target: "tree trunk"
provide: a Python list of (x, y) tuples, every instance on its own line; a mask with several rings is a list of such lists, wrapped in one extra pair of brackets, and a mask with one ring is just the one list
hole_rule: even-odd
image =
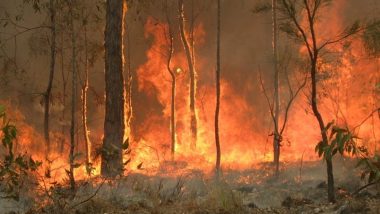
[(171, 150), (172, 160), (174, 160), (176, 143), (176, 136), (175, 111), (175, 102), (176, 84), (176, 79), (175, 74), (171, 74), (172, 79), (171, 94), (171, 145)]
[(56, 20), (55, 22), (56, 14), (54, 0), (50, 0), (49, 3), (50, 18), (51, 26), (51, 44), (50, 48), (51, 50), (50, 68), (48, 84), (46, 91), (44, 95), (44, 102), (45, 100), (44, 107), (44, 136), (45, 140), (46, 148), (45, 158), (48, 159), (49, 157), (50, 151), (51, 149), (49, 131), (50, 133), (49, 127), (49, 123), (50, 103), (51, 93), (53, 84), (55, 67), (56, 51)]
[[(317, 64), (318, 54), (315, 50), (314, 57), (314, 59), (312, 59), (311, 76), (312, 84), (312, 98), (311, 96), (312, 102), (312, 109), (315, 116), (319, 124), (320, 129), (323, 143), (324, 145), (328, 145), (328, 139), (323, 119), (320, 113), (318, 108), (317, 97), (317, 78), (316, 80)], [(326, 158), (327, 169), (328, 185), (328, 198), (329, 202), (335, 202), (335, 189), (334, 185), (333, 166), (332, 159), (330, 158)]]
[(280, 141), (281, 137), (279, 131), (279, 114), (280, 108), (279, 85), (279, 80), (278, 57), (278, 41), (277, 18), (277, 0), (272, 0), (272, 8), (273, 30), (273, 52), (274, 74), (274, 99), (275, 103), (274, 108), (274, 122), (273, 143), (273, 147), (275, 170), (275, 175), (277, 178), (279, 174), (279, 170), (280, 148)]
[(169, 73), (172, 79), (171, 90), (171, 116), (170, 120), (171, 134), (171, 157), (173, 161), (175, 157), (176, 137), (176, 127), (175, 120), (176, 122), (175, 115), (175, 102), (176, 82), (176, 75), (174, 71), (173, 72), (170, 66), (173, 54), (174, 49), (173, 46), (173, 33), (171, 28), (171, 24), (169, 15), (167, 1), (166, 4), (166, 18), (168, 25), (168, 39), (169, 44), (168, 57), (166, 66)]
[(108, 0), (106, 3), (106, 17), (105, 40), (105, 80), (106, 102), (105, 111), (104, 134), (102, 153), (101, 174), (106, 177), (115, 177), (118, 175), (122, 174), (123, 168), (122, 146), (124, 139), (125, 124), (124, 115), (125, 100), (124, 95), (123, 61), (122, 55), (123, 53), (122, 46), (123, 42), (122, 38), (123, 20), (123, 12), (124, 10), (123, 1), (119, 0)]
[(75, 142), (75, 134), (76, 112), (77, 90), (77, 79), (76, 58), (76, 48), (75, 33), (74, 29), (73, 10), (73, 1), (74, 0), (70, 1), (69, 9), (70, 15), (70, 21), (72, 49), (72, 90), (71, 111), (71, 119), (70, 140), (70, 148), (69, 161), (70, 167), (68, 175), (69, 175), (69, 180), (71, 189), (74, 190), (75, 188), (74, 166), (74, 162), (75, 154), (74, 156)]
[[(84, 28), (84, 32), (85, 52), (85, 73), (84, 82), (82, 90), (82, 119), (85, 144), (86, 158), (86, 166), (90, 168), (91, 160), (91, 144), (89, 136), (89, 132), (87, 122), (87, 95), (89, 82), (88, 77), (89, 73), (88, 60), (88, 54), (87, 33), (87, 28), (85, 24)], [(90, 170), (88, 170), (89, 175), (90, 174)]]
[[(190, 48), (191, 56), (194, 68), (195, 69), (196, 62), (195, 53), (195, 38), (194, 32), (195, 22), (194, 5), (194, 0), (191, 0), (191, 18), (189, 34), (190, 40)], [(195, 83), (196, 85), (196, 82)]]
[(190, 121), (191, 141), (191, 145), (194, 149), (196, 147), (197, 135), (197, 119), (195, 109), (195, 104), (196, 82), (196, 72), (194, 66), (194, 62), (192, 56), (191, 50), (186, 36), (185, 29), (185, 24), (183, 0), (178, 0), (179, 19), (179, 23), (180, 31), (181, 38), (186, 55), (188, 63), (190, 78)]
[(127, 59), (125, 63), (125, 66), (127, 69), (125, 85), (125, 99), (126, 103), (125, 105), (126, 125), (125, 123), (127, 135), (129, 139), (129, 143), (130, 142), (132, 141), (131, 137), (132, 127), (132, 119), (133, 115), (132, 100), (132, 82), (133, 82), (131, 65), (130, 40), (130, 35), (128, 26), (126, 18), (125, 19), (125, 31), (124, 29), (127, 44), (126, 53)]
[(63, 49), (64, 37), (62, 32), (61, 34), (61, 67), (62, 85), (62, 100), (63, 108), (61, 116), (61, 120), (62, 124), (61, 131), (62, 138), (59, 147), (59, 152), (62, 154), (64, 150), (64, 146), (66, 141), (65, 137), (66, 135), (66, 125), (65, 121), (66, 107), (66, 96), (67, 82), (67, 78), (65, 74), (64, 63), (64, 47)]
[[(312, 89), (311, 100), (312, 110), (317, 120), (319, 125), (323, 143), (324, 145), (328, 145), (329, 141), (327, 136), (326, 129), (321, 113), (319, 112), (317, 98), (318, 91), (317, 90), (317, 81), (316, 77), (317, 71), (317, 66), (319, 54), (319, 50), (317, 45), (317, 41), (314, 26), (315, 17), (311, 16), (311, 11), (307, 1), (305, 0), (304, 1), (307, 11), (311, 37), (312, 37), (312, 52), (310, 53), (311, 67), (311, 75)], [(333, 167), (332, 158), (326, 158), (327, 169), (328, 185), (328, 198), (329, 202), (335, 202), (335, 189), (334, 184)]]
[(216, 62), (217, 60), (216, 69), (216, 100), (215, 121), (215, 134), (216, 154), (216, 167), (215, 165), (216, 171), (216, 173), (217, 179), (220, 175), (221, 155), (220, 141), (219, 136), (219, 120), (220, 100), (220, 49), (220, 17), (221, 11), (220, 4), (220, 0), (218, 0), (217, 3), (217, 57)]

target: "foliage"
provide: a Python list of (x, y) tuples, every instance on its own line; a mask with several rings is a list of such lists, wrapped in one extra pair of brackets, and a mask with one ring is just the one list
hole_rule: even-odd
[(9, 122), (6, 118), (5, 109), (3, 106), (0, 106), (0, 117), (3, 121), (1, 132), (1, 137), (2, 145), (6, 151), (6, 153), (3, 160), (0, 160), (0, 191), (5, 194), (4, 198), (11, 198), (15, 200), (19, 200), (19, 191), (23, 184), (24, 178), (31, 172), (35, 172), (42, 163), (38, 161), (35, 161), (32, 157), (25, 154), (15, 154), (13, 149), (14, 145), (14, 142), (17, 138), (17, 131), (16, 127)]
[(374, 158), (368, 158), (368, 156), (365, 156), (361, 158), (357, 165), (359, 167), (363, 167), (363, 170), (361, 175), (361, 179), (365, 179), (366, 177), (368, 178), (367, 182), (370, 183), (376, 183), (380, 182), (380, 158), (377, 154)]
[(319, 153), (318, 154), (320, 158), (323, 154), (324, 160), (331, 160), (338, 152), (342, 155), (346, 154), (351, 155), (356, 155), (358, 152), (363, 150), (365, 148), (358, 147), (355, 140), (358, 138), (350, 132), (349, 128), (342, 128), (333, 124), (335, 122), (331, 122), (326, 126), (325, 131), (331, 133), (327, 142), (320, 141), (315, 148), (315, 152)]

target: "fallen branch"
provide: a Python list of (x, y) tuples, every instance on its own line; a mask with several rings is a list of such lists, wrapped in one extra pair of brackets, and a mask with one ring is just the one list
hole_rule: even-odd
[(374, 182), (370, 183), (369, 183), (361, 187), (353, 193), (351, 194), (354, 196), (361, 192), (363, 190), (373, 185), (378, 184), (379, 184), (379, 181)]
[(107, 180), (105, 179), (104, 178), (102, 182), (97, 189), (91, 196), (84, 200), (78, 203), (73, 205), (70, 208), (69, 206), (69, 210), (71, 210), (78, 206), (79, 206), (89, 201), (96, 196), (99, 191), (105, 182)]

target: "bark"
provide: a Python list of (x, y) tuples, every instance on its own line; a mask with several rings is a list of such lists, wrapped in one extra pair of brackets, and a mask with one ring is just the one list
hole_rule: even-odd
[(183, 0), (178, 0), (179, 20), (179, 22), (180, 34), (183, 45), (187, 59), (188, 63), (190, 79), (190, 121), (191, 141), (191, 145), (194, 149), (196, 147), (197, 135), (197, 119), (195, 109), (196, 77), (196, 72), (194, 66), (194, 60), (193, 62), (192, 54), (188, 40), (186, 36), (185, 29), (185, 20), (184, 15)]
[(49, 3), (49, 9), (51, 26), (51, 36), (50, 57), (50, 69), (47, 89), (44, 95), (44, 102), (45, 100), (44, 107), (44, 135), (46, 147), (46, 151), (45, 155), (46, 159), (48, 159), (50, 152), (51, 149), (49, 131), (50, 133), (49, 126), (49, 121), (50, 105), (51, 93), (53, 85), (55, 67), (56, 51), (56, 23), (55, 18), (56, 20), (56, 14), (54, 0), (50, 0)]
[(89, 137), (89, 133), (87, 121), (87, 95), (89, 84), (88, 75), (89, 75), (88, 54), (87, 30), (86, 24), (84, 27), (84, 32), (85, 52), (85, 73), (84, 82), (82, 90), (82, 119), (83, 131), (85, 143), (86, 159), (86, 163), (87, 167), (89, 167), (91, 163), (91, 142)]
[(217, 42), (216, 71), (216, 100), (215, 121), (215, 135), (216, 155), (216, 167), (215, 165), (216, 171), (216, 175), (218, 178), (220, 174), (221, 156), (221, 152), (219, 134), (219, 121), (220, 101), (220, 71), (221, 73), (220, 66), (220, 16), (221, 12), (220, 5), (220, 0), (218, 0), (217, 3)]
[(124, 111), (125, 103), (124, 92), (123, 61), (122, 56), (123, 52), (122, 47), (123, 42), (122, 38), (123, 20), (123, 13), (124, 9), (122, 0), (108, 0), (106, 3), (106, 17), (105, 40), (105, 82), (106, 102), (105, 111), (104, 134), (102, 153), (101, 174), (105, 177), (115, 177), (121, 174), (123, 170), (122, 145), (124, 141), (125, 122), (124, 117)]
[(71, 111), (71, 118), (70, 139), (70, 147), (69, 160), (70, 168), (68, 173), (69, 177), (70, 186), (73, 191), (75, 189), (74, 164), (74, 155), (75, 143), (76, 113), (77, 91), (77, 79), (76, 58), (76, 44), (74, 27), (73, 12), (73, 0), (69, 4), (70, 20), (71, 41), (72, 45), (72, 62), (71, 60), (72, 66), (72, 90)]
[(279, 85), (279, 79), (278, 56), (278, 41), (277, 18), (277, 0), (272, 0), (272, 8), (273, 30), (273, 52), (274, 74), (274, 102), (275, 100), (274, 107), (274, 122), (273, 147), (274, 159), (273, 159), (275, 166), (275, 175), (277, 178), (279, 174), (280, 154), (280, 143), (281, 135), (279, 131), (279, 118), (280, 108)]

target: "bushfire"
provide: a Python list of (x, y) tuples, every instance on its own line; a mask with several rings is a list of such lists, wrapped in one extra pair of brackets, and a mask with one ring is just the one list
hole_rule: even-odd
[[(303, 170), (322, 162), (327, 168), (328, 201), (333, 202), (340, 199), (334, 184), (333, 165), (338, 157), (345, 161), (367, 163), (363, 176), (369, 175), (369, 184), (380, 181), (380, 168), (377, 161), (380, 132), (380, 49), (378, 3), (373, 7), (353, 1), (339, 0), (333, 1), (323, 0), (221, 1), (183, 0), (133, 1), (112, 0), (102, 1), (47, 0), (6, 3), (0, 7), (6, 14), (0, 21), (4, 29), (0, 34), (0, 57), (4, 79), (4, 90), (1, 94), (0, 113), (3, 123), (1, 136), (4, 148), (0, 148), (0, 182), (12, 177), (12, 185), (17, 186), (12, 173), (21, 174), (32, 169), (38, 185), (46, 192), (69, 182), (72, 189), (77, 189), (87, 180), (101, 189), (106, 179), (144, 177), (174, 179), (199, 173), (212, 180), (248, 185), (254, 183), (265, 187), (265, 179), (302, 182)], [(18, 53), (18, 43), (30, 49), (30, 53)], [(65, 208), (74, 210), (81, 202)], [(24, 10), (16, 13), (18, 3)], [(44, 74), (37, 74), (36, 70), (47, 70)], [(233, 173), (241, 173), (230, 182)], [(140, 188), (137, 180), (131, 188)], [(176, 190), (183, 191), (178, 185), (183, 181), (179, 179)]]

